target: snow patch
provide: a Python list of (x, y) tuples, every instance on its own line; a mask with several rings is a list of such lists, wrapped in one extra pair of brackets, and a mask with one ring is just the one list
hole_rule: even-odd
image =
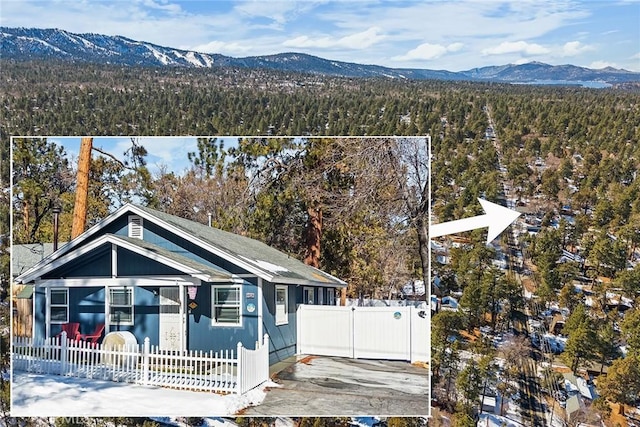
[(276, 274), (282, 272), (288, 272), (289, 270), (284, 267), (265, 261), (261, 260), (256, 260), (240, 255), (240, 257), (254, 264), (263, 269)]
[(119, 383), (108, 381), (48, 375), (32, 374), (14, 370), (12, 388), (12, 416), (88, 416), (138, 416), (175, 417), (186, 416), (205, 417), (234, 415), (243, 408), (259, 405), (265, 399), (267, 387), (281, 387), (270, 381), (244, 395), (229, 394), (223, 395), (207, 392), (197, 392)]
[(143, 44), (153, 55), (154, 57), (160, 61), (163, 65), (167, 65), (174, 62), (165, 54), (156, 49), (152, 46), (148, 44)]

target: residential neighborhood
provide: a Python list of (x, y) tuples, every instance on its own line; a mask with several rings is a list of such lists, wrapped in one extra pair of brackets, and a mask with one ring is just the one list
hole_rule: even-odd
[[(484, 246), (477, 235), (443, 237), (433, 241), (432, 350), (432, 403), (436, 418), (444, 423), (456, 408), (456, 396), (468, 405), (479, 425), (577, 426), (636, 425), (640, 424), (640, 406), (637, 368), (628, 368), (626, 364), (637, 366), (638, 306), (640, 259), (638, 222), (629, 222), (630, 235), (588, 225), (602, 214), (599, 200), (577, 206), (574, 180), (567, 178), (554, 189), (558, 194), (544, 193), (544, 178), (558, 160), (539, 156), (522, 165), (528, 176), (517, 176), (513, 165), (506, 162), (502, 154), (501, 132), (495, 130), (489, 108), (484, 109), (489, 122), (484, 139), (497, 154), (498, 200), (505, 206), (522, 213), (503, 236)], [(580, 155), (571, 158), (573, 173), (585, 167)], [(534, 176), (543, 176), (536, 189)], [(527, 152), (521, 146), (520, 156)]]

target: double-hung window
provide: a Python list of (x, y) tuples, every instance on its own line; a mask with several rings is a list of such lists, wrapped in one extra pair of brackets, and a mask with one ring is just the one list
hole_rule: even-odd
[(69, 306), (68, 289), (60, 288), (52, 288), (50, 291), (50, 306), (49, 310), (50, 318), (52, 324), (63, 324), (69, 322)]
[(134, 319), (133, 288), (109, 288), (109, 317), (110, 324), (123, 325), (133, 325)]
[(288, 324), (288, 290), (287, 286), (276, 286), (275, 303), (276, 311), (275, 309), (276, 320), (275, 318), (276, 325), (281, 325)]
[(239, 285), (214, 285), (212, 291), (212, 324), (222, 326), (241, 326), (241, 289)]

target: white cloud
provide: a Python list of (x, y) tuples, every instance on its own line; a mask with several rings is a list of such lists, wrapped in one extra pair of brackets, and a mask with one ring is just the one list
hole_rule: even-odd
[(578, 41), (572, 41), (564, 44), (562, 48), (562, 56), (575, 56), (588, 51), (595, 50), (591, 45), (585, 45)]
[(463, 43), (453, 43), (446, 46), (436, 44), (424, 43), (407, 52), (405, 55), (396, 56), (391, 59), (401, 61), (408, 61), (431, 60), (437, 59), (443, 56), (447, 53), (456, 52), (462, 49), (464, 45)]
[(150, 0), (142, 0), (141, 3), (143, 6), (158, 10), (161, 10), (170, 13), (174, 14), (178, 14), (182, 12), (182, 9), (180, 5), (175, 3), (170, 3), (165, 0), (158, 1)]
[(325, 49), (344, 48), (357, 50), (368, 48), (385, 39), (386, 35), (382, 33), (380, 27), (370, 27), (367, 30), (338, 38), (329, 36), (317, 37), (310, 37), (305, 35), (284, 41), (282, 45), (286, 47), (295, 48), (320, 48)]
[(484, 49), (480, 52), (484, 55), (498, 55), (519, 53), (521, 54), (530, 56), (535, 55), (541, 55), (550, 53), (549, 49), (535, 43), (528, 43), (524, 41), (517, 41), (515, 42), (503, 42), (495, 47)]
[(236, 42), (226, 42), (215, 40), (205, 44), (199, 45), (187, 49), (197, 52), (208, 53), (217, 53), (231, 55), (243, 54), (251, 50), (251, 47), (247, 44)]

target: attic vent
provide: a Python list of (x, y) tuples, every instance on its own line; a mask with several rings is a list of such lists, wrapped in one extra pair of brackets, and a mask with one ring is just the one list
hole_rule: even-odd
[(128, 217), (128, 236), (132, 238), (136, 238), (141, 239), (143, 238), (143, 221), (142, 217), (136, 215), (132, 215)]

